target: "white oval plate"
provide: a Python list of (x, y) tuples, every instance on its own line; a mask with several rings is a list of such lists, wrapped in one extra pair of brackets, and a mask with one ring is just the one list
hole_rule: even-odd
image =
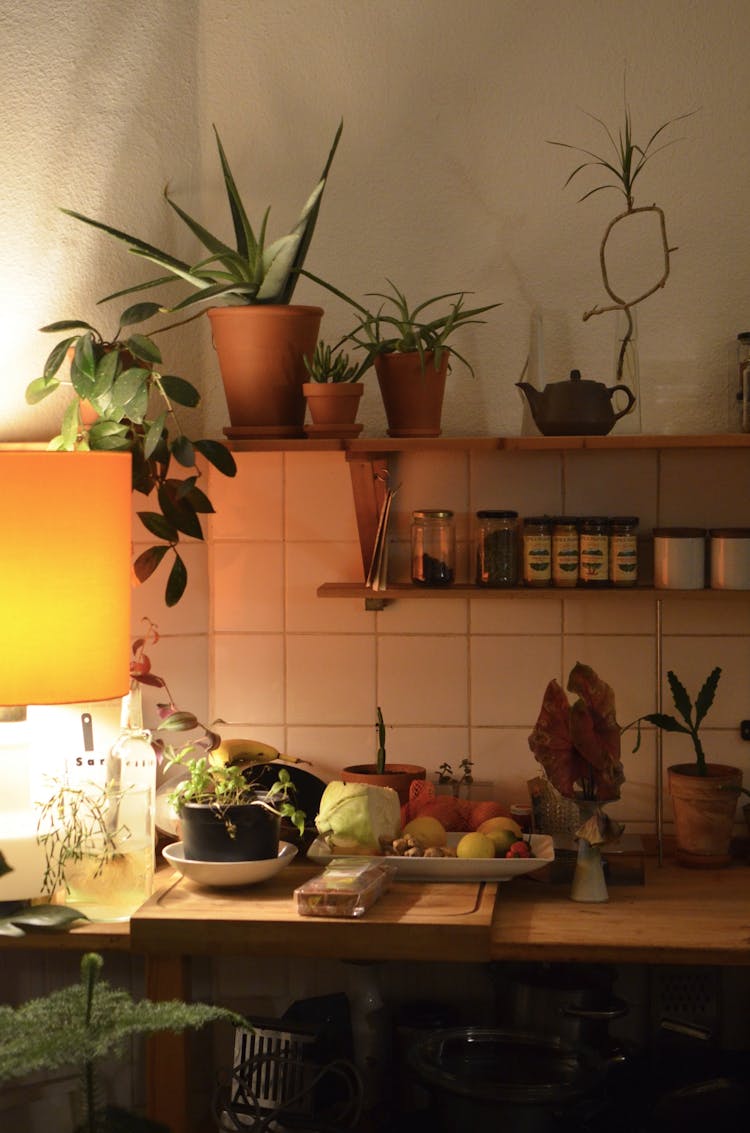
[(225, 862), (200, 861), (185, 858), (183, 843), (179, 842), (166, 846), (162, 851), (164, 858), (182, 875), (201, 885), (217, 887), (234, 887), (248, 885), (266, 880), (279, 872), (293, 860), (297, 853), (297, 846), (281, 840), (277, 858), (251, 861)]
[[(361, 860), (373, 860), (387, 864), (394, 869), (398, 878), (413, 880), (446, 881), (467, 881), (471, 880), (508, 881), (515, 877), (540, 869), (554, 860), (554, 845), (551, 835), (530, 835), (530, 846), (534, 857), (509, 859), (503, 858), (486, 859), (472, 858), (439, 858), (384, 856), (371, 858), (364, 856)], [(333, 854), (323, 839), (317, 838), (308, 849), (307, 857), (316, 863), (325, 864), (335, 857), (342, 857), (342, 854)], [(463, 835), (458, 833), (448, 832), (448, 845), (455, 846)]]

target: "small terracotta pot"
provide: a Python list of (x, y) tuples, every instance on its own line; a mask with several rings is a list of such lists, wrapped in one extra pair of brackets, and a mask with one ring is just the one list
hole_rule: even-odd
[(418, 352), (388, 353), (377, 355), (374, 363), (388, 423), (388, 435), (395, 437), (420, 437), (439, 436), (441, 432), (441, 419), (446, 377), (449, 365), (450, 350), (442, 351), (440, 368), (435, 370), (433, 352), (429, 351), (424, 354), (424, 369)]
[(228, 437), (281, 437), (302, 436), (306, 402), (302, 390), (307, 374), (303, 357), (313, 358), (323, 311), (319, 306), (261, 305), (217, 307), (207, 311), (211, 324), (213, 343), (217, 353), (231, 424), (225, 432)]
[(742, 785), (742, 770), (730, 766), (708, 763), (706, 777), (695, 774), (695, 764), (674, 765), (668, 768), (668, 779), (674, 814), (676, 839), (676, 858), (681, 864), (701, 868), (728, 865), (731, 860), (730, 850), (733, 824), (738, 800), (737, 788)]
[(424, 780), (426, 776), (426, 769), (417, 765), (387, 763), (383, 774), (378, 774), (375, 764), (352, 765), (343, 769), (341, 773), (341, 781), (346, 782), (357, 782), (382, 787), (389, 787), (395, 790), (402, 806), (409, 801), (410, 784), (415, 780)]
[(360, 400), (364, 391), (364, 383), (339, 383), (305, 382), (302, 388), (313, 423), (305, 426), (305, 434), (309, 436), (344, 437), (357, 436), (364, 426), (355, 423)]

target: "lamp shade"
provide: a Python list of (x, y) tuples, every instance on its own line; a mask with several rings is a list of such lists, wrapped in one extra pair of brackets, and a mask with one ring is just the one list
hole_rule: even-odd
[(10, 448), (0, 451), (0, 704), (55, 704), (104, 699), (124, 695), (129, 686), (131, 507), (131, 458), (129, 453), (67, 452)]

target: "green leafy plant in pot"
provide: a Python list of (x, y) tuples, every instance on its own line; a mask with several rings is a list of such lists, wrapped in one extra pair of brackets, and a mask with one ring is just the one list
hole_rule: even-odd
[(301, 386), (310, 412), (311, 423), (305, 426), (305, 434), (312, 437), (350, 437), (359, 435), (363, 426), (355, 422), (360, 400), (365, 389), (361, 379), (371, 363), (366, 359), (358, 364), (352, 362), (343, 347), (346, 338), (333, 346), (322, 340), (318, 342), (312, 357), (305, 356), (304, 361), (309, 380)]
[[(353, 307), (359, 318), (357, 326), (347, 337), (355, 346), (365, 350), (365, 366), (374, 365), (388, 421), (388, 434), (395, 437), (418, 436), (436, 436), (440, 434), (445, 383), (452, 356), (457, 358), (474, 374), (471, 364), (449, 342), (455, 332), (465, 326), (484, 322), (479, 316), (500, 305), (496, 303), (474, 308), (464, 307), (466, 292), (448, 292), (425, 300), (412, 307), (403, 292), (389, 279), (390, 293), (373, 292), (368, 294), (382, 301), (376, 310), (371, 310), (332, 285), (309, 272), (302, 272)], [(437, 303), (445, 304), (442, 313), (434, 314)]]
[(722, 669), (716, 666), (702, 684), (694, 704), (683, 684), (671, 669), (667, 676), (674, 706), (680, 718), (664, 713), (647, 714), (633, 723), (638, 729), (635, 751), (639, 748), (641, 722), (650, 723), (666, 732), (690, 736), (696, 760), (691, 764), (678, 764), (668, 767), (668, 779), (674, 814), (676, 841), (676, 856), (682, 865), (702, 867), (727, 865), (731, 860), (731, 837), (738, 796), (743, 790), (741, 769), (707, 761), (699, 730), (713, 704)]
[(305, 407), (301, 386), (305, 377), (303, 358), (313, 354), (323, 311), (317, 307), (290, 304), (312, 238), (324, 190), (343, 127), (340, 122), (319, 181), (311, 193), (291, 231), (270, 242), (267, 238), (268, 207), (256, 228), (251, 224), (216, 126), (214, 130), (234, 235), (234, 246), (226, 242), (179, 206), (165, 189), (166, 202), (202, 244), (207, 254), (191, 264), (125, 231), (75, 211), (64, 208), (65, 214), (95, 227), (125, 243), (131, 253), (153, 263), (167, 273), (115, 293), (121, 295), (161, 286), (179, 279), (193, 290), (169, 309), (176, 311), (207, 305), (231, 422), (229, 436), (301, 436)]
[(412, 781), (426, 779), (426, 767), (408, 763), (388, 763), (386, 756), (386, 727), (381, 709), (379, 705), (376, 710), (376, 721), (375, 726), (377, 737), (376, 759), (374, 763), (351, 765), (344, 768), (341, 773), (341, 781), (347, 783), (365, 783), (375, 786), (389, 787), (395, 790), (402, 806), (408, 802)]
[[(165, 603), (171, 607), (180, 600), (188, 582), (188, 571), (179, 546), (181, 536), (203, 540), (200, 516), (215, 510), (199, 483), (202, 474), (196, 462), (200, 456), (230, 478), (237, 473), (233, 456), (222, 443), (208, 439), (191, 439), (181, 425), (178, 408), (195, 408), (201, 400), (198, 391), (188, 380), (162, 371), (162, 354), (152, 337), (129, 329), (160, 312), (156, 303), (139, 303), (122, 312), (114, 333), (110, 338), (84, 320), (63, 320), (41, 328), (44, 332), (65, 334), (46, 359), (42, 376), (32, 381), (26, 389), (26, 400), (34, 405), (58, 390), (65, 380), (60, 375), (66, 360), (70, 360), (69, 382), (74, 394), (63, 416), (60, 433), (50, 442), (50, 448), (125, 451), (132, 453), (132, 491), (153, 500), (152, 509), (136, 512), (149, 537), (158, 540), (135, 558), (134, 570), (139, 582), (148, 579), (164, 561), (171, 561), (165, 588)], [(183, 472), (175, 476), (174, 464)]]

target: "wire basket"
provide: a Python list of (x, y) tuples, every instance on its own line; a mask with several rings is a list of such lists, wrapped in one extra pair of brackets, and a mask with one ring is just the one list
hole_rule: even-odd
[(357, 1070), (349, 1060), (339, 1057), (325, 1062), (325, 1047), (317, 1028), (287, 1023), (284, 1019), (260, 1023), (252, 1029), (237, 1028), (235, 1033), (234, 1066), (217, 1091), (215, 1108), (220, 1130), (266, 1131), (290, 1129), (331, 1133), (355, 1128), (361, 1113), (362, 1084)]
[(547, 778), (538, 777), (528, 781), (528, 786), (532, 809), (532, 827), (535, 833), (542, 833), (565, 838), (571, 838), (581, 825), (580, 811), (576, 802), (561, 795)]

